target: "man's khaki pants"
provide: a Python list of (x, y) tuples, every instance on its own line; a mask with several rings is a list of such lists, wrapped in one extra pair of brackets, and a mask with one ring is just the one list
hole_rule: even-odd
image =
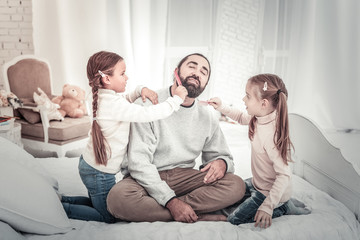
[[(177, 198), (190, 205), (197, 214), (213, 212), (227, 207), (241, 200), (245, 192), (245, 185), (243, 180), (238, 176), (231, 173), (226, 173), (224, 177), (210, 184), (202, 183), (206, 172), (201, 172), (197, 170), (188, 168), (177, 168), (169, 170), (161, 171), (159, 173), (162, 180), (166, 182), (170, 188), (174, 190)], [(110, 191), (107, 198), (108, 211), (120, 220), (137, 222), (142, 221), (150, 222), (159, 221), (174, 221), (169, 210), (161, 205), (147, 193), (148, 192), (131, 177), (127, 177), (117, 183)]]

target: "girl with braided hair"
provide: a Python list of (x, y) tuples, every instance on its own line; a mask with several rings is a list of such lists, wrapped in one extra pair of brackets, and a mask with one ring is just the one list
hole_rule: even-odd
[(237, 205), (234, 211), (228, 216), (227, 220), (235, 225), (246, 223), (255, 222), (255, 227), (258, 226), (264, 228), (271, 226), (272, 219), (287, 214), (307, 214), (311, 212), (303, 203), (293, 198), (290, 199), (292, 191), (291, 176), (291, 170), (288, 163), (292, 161), (290, 152), (292, 145), (289, 135), (289, 130), (287, 101), (288, 93), (284, 83), (277, 75), (271, 74), (260, 74), (250, 78), (247, 83), (246, 88), (246, 94), (243, 99), (246, 106), (247, 113), (225, 105), (219, 98), (212, 98), (208, 102), (218, 111), (243, 125), (249, 125), (249, 130), (248, 135), (251, 142), (251, 162), (252, 178), (245, 180), (246, 188), (245, 196)]
[[(179, 109), (188, 93), (186, 89), (182, 86), (178, 86), (173, 97), (169, 97), (165, 102), (158, 104), (156, 93), (144, 87), (139, 86), (132, 92), (126, 95), (122, 94), (125, 90), (126, 85), (128, 78), (125, 73), (126, 67), (124, 59), (116, 53), (102, 51), (96, 53), (89, 58), (87, 66), (87, 75), (93, 96), (92, 113), (93, 118), (89, 141), (79, 161), (79, 170), (80, 176), (88, 191), (89, 197), (74, 196), (76, 197), (62, 196), (61, 200), (65, 210), (69, 218), (84, 220), (90, 220), (111, 223), (115, 222), (115, 218), (107, 211), (106, 199), (109, 191), (116, 181), (115, 175), (120, 171), (120, 166), (125, 156), (126, 156), (131, 122), (148, 122), (166, 118)], [(144, 102), (148, 98), (154, 105), (146, 106), (142, 106), (132, 103), (141, 96)]]

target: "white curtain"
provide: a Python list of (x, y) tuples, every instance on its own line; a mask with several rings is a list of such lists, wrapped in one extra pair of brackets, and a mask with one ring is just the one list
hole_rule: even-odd
[[(289, 111), (299, 113), (311, 118), (324, 128), (349, 129), (360, 129), (360, 76), (358, 64), (360, 51), (359, 47), (360, 33), (360, 2), (356, 0), (268, 0), (264, 0), (265, 4), (277, 3), (276, 14), (281, 14), (274, 31), (263, 32), (262, 40), (275, 38), (278, 43), (282, 42), (281, 49), (272, 49), (275, 55), (280, 53), (285, 55), (275, 57), (278, 61), (273, 71), (283, 76), (289, 91)], [(102, 50), (114, 51), (125, 58), (129, 80), (127, 91), (142, 83), (156, 90), (169, 81), (164, 79), (164, 64), (166, 45), (173, 46), (166, 39), (168, 26), (168, 12), (169, 0), (76, 0), (33, 0), (33, 21), (35, 54), (48, 59), (52, 66), (54, 94), (60, 94), (64, 83), (76, 84), (84, 88), (88, 88), (86, 73), (87, 60), (95, 52)], [(174, 35), (183, 42), (189, 37), (185, 32)], [(189, 8), (187, 16), (196, 16), (198, 9)], [(209, 47), (207, 42), (201, 42), (189, 47)], [(178, 4), (188, 5), (186, 1), (173, 1), (171, 6)], [(203, 29), (206, 24), (200, 24), (199, 28)], [(177, 63), (171, 63), (171, 68)]]
[(115, 52), (124, 57), (127, 67), (128, 80), (127, 90), (132, 90), (137, 85), (142, 84), (150, 86), (154, 89), (161, 87), (163, 82), (164, 55), (166, 38), (167, 8), (168, 0), (123, 0), (119, 1), (113, 0), (76, 0), (33, 0), (33, 32), (35, 54), (49, 60), (52, 69), (53, 89), (54, 94), (60, 94), (63, 84), (68, 83), (78, 85), (89, 91), (86, 75), (86, 66), (88, 58), (97, 51), (104, 50)]
[(296, 112), (309, 117), (325, 129), (360, 129), (360, 71), (359, 63), (360, 51), (359, 47), (360, 35), (360, 2), (356, 0), (306, 0), (299, 1), (281, 2), (284, 6), (279, 8), (284, 10), (288, 26), (278, 38), (284, 37), (289, 39), (288, 44), (289, 53), (287, 71), (287, 85), (289, 92), (289, 107), (291, 112)]

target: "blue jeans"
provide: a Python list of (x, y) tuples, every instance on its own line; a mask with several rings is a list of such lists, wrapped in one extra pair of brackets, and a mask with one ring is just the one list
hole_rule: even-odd
[(79, 165), (78, 167), (81, 178), (88, 191), (88, 197), (76, 196), (62, 196), (62, 203), (65, 210), (69, 218), (90, 221), (96, 221), (110, 223), (114, 223), (115, 219), (107, 210), (107, 206), (106, 202), (107, 196), (110, 190), (115, 184), (115, 174), (104, 173), (95, 169), (86, 163), (82, 156), (81, 156), (79, 160)]
[[(240, 202), (240, 204), (227, 218), (229, 222), (235, 225), (254, 222), (254, 218), (257, 211), (260, 206), (266, 198), (262, 193), (256, 190), (252, 184), (251, 178), (245, 180), (246, 190), (245, 194), (243, 198)], [(286, 214), (286, 203), (279, 207), (274, 209), (272, 217), (273, 218), (279, 217)]]

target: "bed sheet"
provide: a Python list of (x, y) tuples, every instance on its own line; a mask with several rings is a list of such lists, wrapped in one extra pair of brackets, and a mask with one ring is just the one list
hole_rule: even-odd
[[(293, 196), (312, 208), (311, 215), (293, 216), (286, 215), (273, 220), (273, 225), (267, 229), (263, 229), (255, 228), (253, 223), (236, 226), (226, 222), (199, 222), (190, 224), (175, 222), (158, 222), (150, 223), (146, 222), (136, 223), (119, 222), (114, 224), (108, 224), (91, 221), (70, 220), (75, 229), (65, 234), (57, 234), (48, 236), (25, 234), (23, 235), (28, 239), (36, 240), (41, 239), (114, 239), (152, 239), (160, 240), (177, 239), (194, 239), (198, 240), (205, 239), (350, 239), (360, 239), (360, 230), (359, 223), (352, 212), (345, 207), (342, 203), (332, 198), (327, 194), (319, 190), (301, 178), (294, 175), (293, 180), (294, 191)], [(36, 160), (50, 172), (59, 182), (59, 188), (62, 193), (68, 195), (86, 195), (86, 189), (82, 184), (77, 169), (78, 158), (37, 158)]]

